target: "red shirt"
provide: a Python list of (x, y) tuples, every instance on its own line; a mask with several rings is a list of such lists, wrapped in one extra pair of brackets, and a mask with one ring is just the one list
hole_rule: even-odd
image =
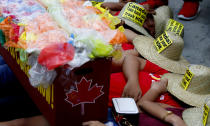
[[(152, 63), (148, 61), (147, 62), (145, 68), (140, 72), (139, 73), (139, 82), (142, 93), (142, 96), (150, 89), (152, 81), (157, 81), (160, 79), (160, 75), (162, 75), (166, 73), (168, 73), (169, 72)], [(121, 97), (125, 84), (126, 86), (126, 81), (124, 76), (122, 72), (118, 73), (112, 73), (110, 78), (110, 82), (109, 99), (109, 105), (111, 108), (112, 104), (112, 98)], [(174, 99), (169, 93), (164, 93), (164, 94), (160, 96), (160, 97), (156, 99), (157, 102), (167, 104), (176, 107), (181, 107), (181, 105), (176, 101)]]

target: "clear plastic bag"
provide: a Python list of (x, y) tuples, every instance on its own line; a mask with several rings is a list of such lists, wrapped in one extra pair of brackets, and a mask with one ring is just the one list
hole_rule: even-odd
[(47, 68), (41, 65), (37, 62), (37, 60), (36, 56), (31, 56), (33, 57), (29, 57), (29, 64), (33, 65), (32, 66), (30, 70), (29, 71), (29, 76), (30, 74), (29, 80), (32, 86), (37, 87), (41, 85), (45, 88), (46, 88), (51, 84), (52, 84), (54, 80), (57, 75), (56, 71), (52, 70), (51, 71), (47, 70)]
[(90, 59), (91, 58), (102, 57), (106, 57), (110, 56), (111, 52), (112, 54), (113, 49), (112, 45), (111, 45), (104, 40), (103, 36), (96, 31), (95, 30), (85, 29), (80, 29), (80, 31), (78, 32), (83, 33), (76, 36), (75, 41), (77, 42), (81, 42), (87, 46), (85, 47), (89, 50), (91, 50), (91, 54), (89, 54)]
[(74, 42), (75, 52), (75, 54), (73, 60), (67, 63), (69, 64), (71, 69), (76, 68), (74, 67), (79, 67), (90, 60), (89, 55), (90, 53), (91, 55), (91, 50), (87, 48), (87, 47), (84, 43), (78, 42)]

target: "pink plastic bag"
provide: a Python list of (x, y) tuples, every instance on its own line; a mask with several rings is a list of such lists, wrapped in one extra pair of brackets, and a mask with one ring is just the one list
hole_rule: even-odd
[(47, 48), (42, 49), (42, 50), (38, 58), (38, 63), (42, 65), (47, 67), (49, 71), (50, 70), (51, 70), (57, 67), (65, 64), (72, 60), (74, 56), (74, 48), (71, 44), (67, 43), (56, 43), (58, 44), (54, 44), (46, 47)]

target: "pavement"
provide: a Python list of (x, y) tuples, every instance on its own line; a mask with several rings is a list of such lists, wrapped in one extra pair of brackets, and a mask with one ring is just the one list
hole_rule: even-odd
[(210, 9), (210, 1), (208, 0), (203, 0), (200, 4), (201, 11), (200, 12), (199, 16), (195, 19), (191, 21), (187, 21), (179, 20), (177, 17), (177, 15), (182, 6), (183, 2), (182, 0), (169, 0), (169, 5), (173, 11), (174, 15), (174, 19), (178, 21), (183, 24), (184, 24), (185, 29), (184, 32), (184, 40), (185, 44), (183, 52), (183, 56), (192, 64), (199, 64), (204, 65), (210, 67), (210, 15), (209, 17)]

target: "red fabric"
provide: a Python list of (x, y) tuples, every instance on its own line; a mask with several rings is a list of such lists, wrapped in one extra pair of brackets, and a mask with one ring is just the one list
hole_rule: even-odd
[(134, 45), (133, 44), (129, 42), (130, 43), (123, 43), (122, 46), (123, 50), (127, 50), (134, 49)]
[(196, 16), (196, 15), (198, 12), (199, 6), (199, 2), (185, 1), (187, 2), (184, 2), (183, 6), (178, 15), (183, 15), (183, 16), (188, 18)]
[(141, 70), (149, 73), (160, 75), (164, 75), (162, 74), (168, 73), (168, 71), (162, 68), (155, 64), (154, 64), (147, 60), (146, 64), (143, 70)]
[(118, 16), (120, 13), (120, 11), (117, 11), (114, 16)]
[[(147, 61), (146, 65), (143, 71), (139, 72), (139, 82), (142, 93), (142, 96), (150, 89), (152, 81), (157, 81), (156, 77), (157, 78), (160, 78), (160, 75), (162, 75), (166, 73), (168, 73), (169, 72), (165, 70), (152, 63), (148, 61)], [(112, 73), (110, 77), (110, 82), (109, 99), (109, 105), (111, 108), (112, 104), (112, 98), (121, 97), (125, 84), (126, 86), (126, 81), (122, 72), (118, 72), (120, 73)], [(162, 103), (163, 103), (176, 107), (181, 107), (173, 98), (169, 93), (166, 93), (162, 95), (155, 101)]]
[(149, 4), (151, 8), (156, 8), (160, 6), (167, 5), (168, 5), (168, 0), (148, 0), (139, 4), (142, 4), (140, 5)]

